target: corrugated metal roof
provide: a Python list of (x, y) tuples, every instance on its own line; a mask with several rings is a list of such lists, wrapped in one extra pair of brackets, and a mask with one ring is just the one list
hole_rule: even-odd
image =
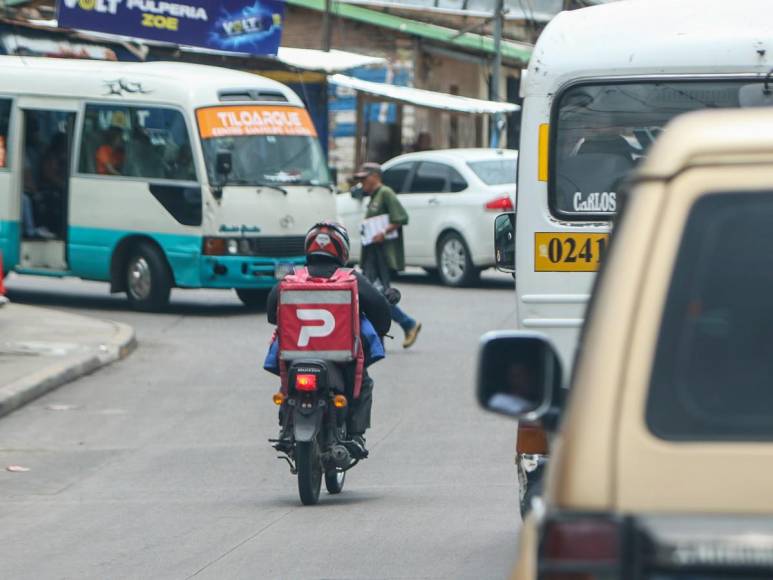
[[(494, 42), (491, 37), (470, 33), (459, 34), (458, 30), (436, 25), (424, 23), (355, 5), (339, 2), (334, 0), (331, 4), (331, 12), (339, 17), (366, 23), (371, 25), (389, 29), (463, 49), (490, 54), (494, 54)], [(503, 39), (501, 46), (502, 58), (527, 63), (533, 51), (533, 46), (527, 43), (520, 43)], [(325, 0), (286, 0), (289, 5), (321, 12), (325, 11)]]

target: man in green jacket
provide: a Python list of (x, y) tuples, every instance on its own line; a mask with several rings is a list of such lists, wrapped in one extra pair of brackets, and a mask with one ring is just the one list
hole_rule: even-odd
[[(371, 244), (362, 247), (362, 263), (363, 273), (375, 284), (385, 290), (390, 286), (392, 272), (404, 270), (405, 260), (402, 227), (408, 224), (409, 217), (394, 191), (389, 187), (383, 184), (381, 176), (381, 165), (369, 162), (362, 165), (354, 176), (355, 180), (361, 183), (363, 191), (369, 198), (365, 219), (381, 215), (388, 215), (388, 224), (385, 229), (374, 236)], [(414, 344), (422, 325), (415, 320), (396, 305), (392, 305), (392, 319), (399, 324), (405, 333), (404, 348), (408, 348)]]

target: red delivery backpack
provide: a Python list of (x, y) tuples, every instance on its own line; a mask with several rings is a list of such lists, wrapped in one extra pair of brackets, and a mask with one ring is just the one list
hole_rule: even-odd
[(364, 365), (364, 354), (360, 339), (360, 323), (357, 280), (351, 269), (340, 268), (329, 278), (311, 276), (306, 268), (300, 268), (294, 273), (286, 276), (280, 281), (277, 318), (280, 370), (283, 392), (287, 393), (287, 363), (302, 358), (318, 358), (338, 363), (355, 363), (354, 397), (358, 398), (361, 388)]

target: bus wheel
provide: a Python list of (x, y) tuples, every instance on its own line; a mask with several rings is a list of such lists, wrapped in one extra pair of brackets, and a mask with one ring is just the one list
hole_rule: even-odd
[(438, 273), (443, 284), (454, 287), (469, 286), (479, 278), (479, 270), (473, 265), (468, 247), (461, 236), (454, 232), (448, 232), (440, 240), (437, 247), (437, 253)]
[(265, 308), (266, 303), (270, 289), (234, 289), (237, 295), (244, 305), (250, 308)]
[(155, 247), (146, 243), (141, 243), (133, 248), (126, 266), (126, 289), (128, 300), (133, 308), (140, 311), (157, 312), (164, 308), (168, 304), (172, 283), (172, 278), (165, 260), (160, 251)]

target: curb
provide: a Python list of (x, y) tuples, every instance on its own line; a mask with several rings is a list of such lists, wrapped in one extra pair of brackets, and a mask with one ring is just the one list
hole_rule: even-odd
[(41, 370), (0, 388), (0, 417), (6, 415), (39, 397), (63, 385), (81, 377), (89, 374), (118, 360), (122, 360), (134, 351), (137, 345), (134, 329), (128, 325), (111, 321), (103, 321), (115, 326), (115, 334), (106, 344), (100, 345), (98, 353), (85, 355), (57, 364), (52, 364)]

